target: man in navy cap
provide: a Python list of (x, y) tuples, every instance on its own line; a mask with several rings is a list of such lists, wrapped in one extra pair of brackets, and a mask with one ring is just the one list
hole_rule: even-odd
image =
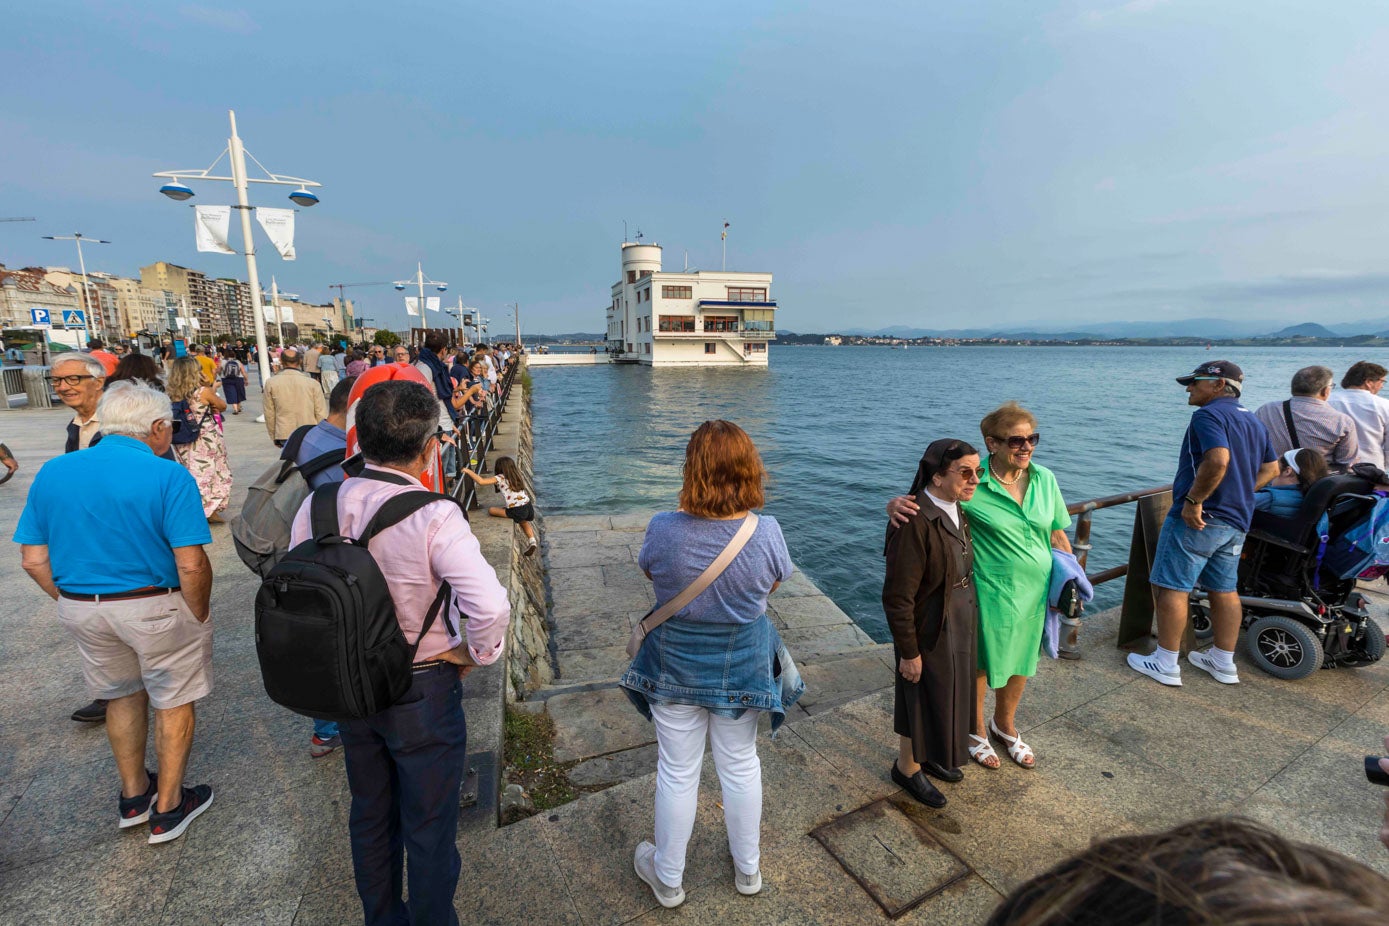
[(1234, 362), (1221, 360), (1204, 363), (1176, 381), (1186, 387), (1189, 405), (1197, 406), (1183, 440), (1173, 491), (1173, 505), (1161, 529), (1150, 580), (1155, 589), (1158, 630), (1158, 648), (1150, 655), (1128, 654), (1129, 666), (1167, 686), (1182, 686), (1178, 652), (1188, 617), (1188, 595), (1198, 584), (1209, 593), (1215, 645), (1205, 652), (1189, 652), (1188, 661), (1226, 685), (1239, 683), (1233, 655), (1241, 625), (1241, 607), (1236, 589), (1239, 558), (1254, 508), (1254, 492), (1278, 475), (1277, 461), (1266, 426), (1239, 402), (1244, 374)]

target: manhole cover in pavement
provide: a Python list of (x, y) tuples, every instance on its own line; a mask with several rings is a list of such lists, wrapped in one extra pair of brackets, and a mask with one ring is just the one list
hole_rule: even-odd
[(972, 873), (969, 867), (893, 804), (885, 799), (871, 803), (810, 832), (891, 918), (899, 917), (931, 896)]

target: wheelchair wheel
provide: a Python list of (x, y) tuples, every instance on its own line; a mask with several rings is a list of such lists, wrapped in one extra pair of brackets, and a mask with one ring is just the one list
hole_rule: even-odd
[(1213, 624), (1208, 606), (1193, 604), (1190, 609), (1190, 620), (1194, 635), (1196, 639), (1204, 642), (1213, 638), (1214, 632)]
[(1368, 618), (1366, 624), (1365, 632), (1366, 636), (1363, 651), (1365, 660), (1360, 664), (1367, 665), (1379, 661), (1385, 655), (1386, 647), (1386, 640), (1384, 631), (1373, 618)]
[(1252, 661), (1267, 673), (1284, 680), (1298, 680), (1313, 674), (1322, 666), (1324, 658), (1323, 647), (1313, 632), (1295, 619), (1282, 615), (1267, 615), (1254, 621), (1247, 631), (1246, 650)]

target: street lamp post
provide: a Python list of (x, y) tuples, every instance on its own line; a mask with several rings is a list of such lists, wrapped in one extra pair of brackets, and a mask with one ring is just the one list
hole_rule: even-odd
[[(262, 388), (269, 377), (270, 371), (260, 287), (253, 243), (248, 187), (249, 183), (262, 183), (297, 187), (288, 197), (298, 206), (309, 207), (318, 202), (318, 197), (307, 188), (322, 185), (304, 178), (273, 174), (246, 152), (237, 131), (235, 112), (229, 111), (231, 135), (223, 155), (229, 155), (232, 177), (212, 175), (212, 171), (221, 160), (222, 154), (206, 169), (156, 172), (153, 176), (170, 180), (159, 191), (179, 202), (191, 198), (195, 192), (182, 181), (189, 180), (214, 180), (231, 182), (236, 190), (241, 223), (249, 286), (254, 304), (255, 333), (259, 368)], [(267, 176), (263, 178), (247, 177), (245, 159), (248, 155)]]
[(519, 302), (505, 305), (513, 310), (515, 317), (515, 323), (516, 343), (519, 349), (521, 342), (521, 328)]
[[(275, 315), (280, 349), (285, 347), (280, 296), (282, 295), (278, 289), (276, 278), (272, 275), (271, 305)], [(298, 294), (290, 293), (283, 293), (294, 302), (300, 298)]]
[(83, 286), (83, 301), (85, 309), (84, 315), (86, 340), (90, 342), (92, 335), (92, 300), (90, 284), (85, 267), (85, 263), (82, 248), (83, 241), (100, 244), (107, 244), (112, 242), (101, 239), (87, 238), (80, 233), (75, 233), (71, 236), (41, 236), (47, 240), (72, 240), (76, 242), (79, 259), (79, 265)]
[(417, 285), (419, 294), (418, 305), (422, 329), (427, 330), (427, 308), (425, 299), (424, 290), (426, 284), (432, 285), (441, 293), (447, 290), (447, 283), (427, 278), (422, 272), (422, 261), (417, 266), (417, 273), (414, 279), (409, 279), (401, 281), (395, 281), (393, 285), (397, 291), (403, 291), (408, 285)]

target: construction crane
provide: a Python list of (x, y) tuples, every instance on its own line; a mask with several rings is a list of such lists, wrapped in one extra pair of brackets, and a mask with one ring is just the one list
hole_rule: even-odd
[[(389, 285), (388, 282), (380, 281), (376, 282), (342, 283), (329, 284), (329, 288), (337, 288), (339, 291), (339, 304), (342, 311), (345, 311), (347, 302), (345, 296), (345, 289), (348, 288), (385, 285)], [(353, 322), (357, 321), (354, 317)]]

